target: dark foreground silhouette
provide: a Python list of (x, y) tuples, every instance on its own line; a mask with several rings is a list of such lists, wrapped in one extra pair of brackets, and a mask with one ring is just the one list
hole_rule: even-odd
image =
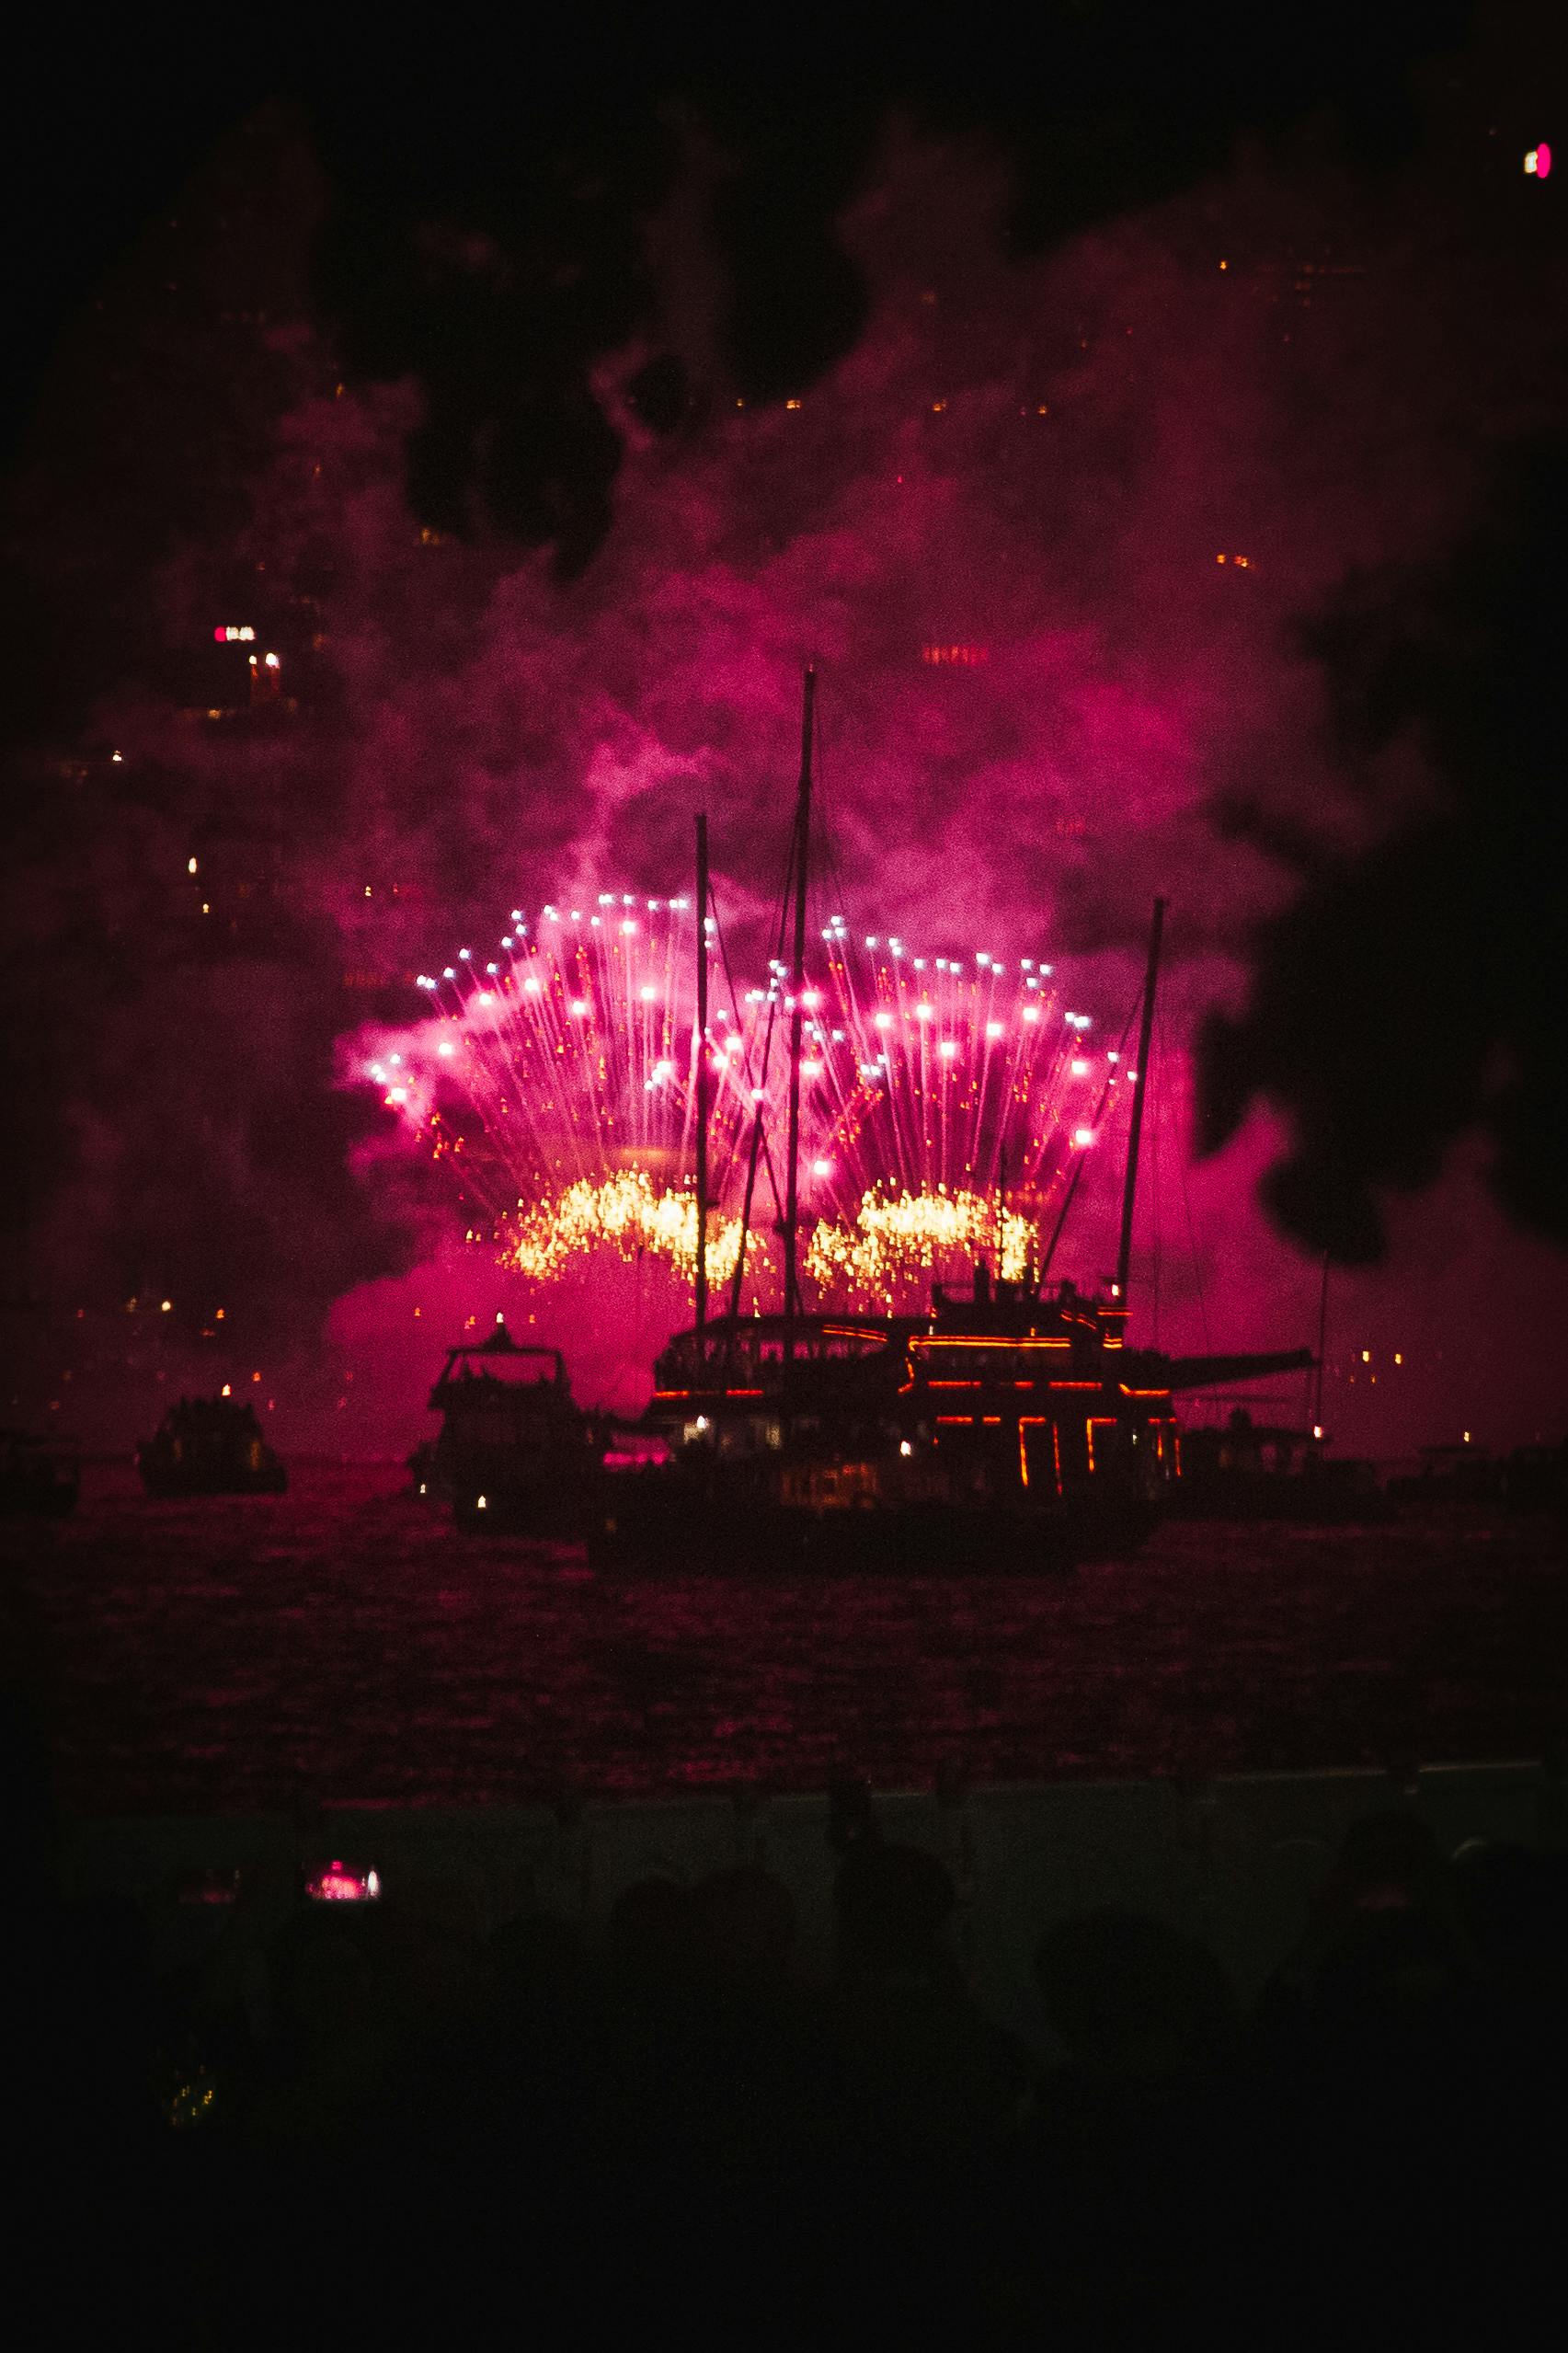
[(21, 1860), (22, 1991), (12, 1993), (11, 2177), (30, 2187), (14, 2293), (45, 2289), (50, 2321), (28, 2341), (265, 2347), (421, 2338), (428, 2343), (1070, 2346), (1205, 2336), (1251, 2345), (1527, 2341), (1527, 2319), (1555, 2277), (1562, 2181), (1568, 1882), (1562, 1855), (1482, 1846), (1447, 1862), (1412, 1818), (1390, 1813), (1356, 1825), (1302, 1934), (1247, 2015), (1206, 1948), (1155, 1918), (1106, 1910), (1050, 1929), (1036, 1954), (1042, 2012), (1060, 2056), (1048, 2068), (976, 2006), (954, 1953), (954, 1883), (929, 1854), (857, 1836), (839, 1866), (835, 1966), (824, 1984), (798, 1972), (791, 1898), (765, 1871), (736, 1866), (687, 1888), (651, 1878), (626, 1891), (593, 1939), (552, 1917), (521, 1917), (487, 1936), (457, 1885), (404, 1884), (376, 1904), (304, 1904), (289, 1885), (246, 1881), (200, 1955), (158, 1950), (163, 1925), (125, 1904), (62, 1905), (37, 1855)]

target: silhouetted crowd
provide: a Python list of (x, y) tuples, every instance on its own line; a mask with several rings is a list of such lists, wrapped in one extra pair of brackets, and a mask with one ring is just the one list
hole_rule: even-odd
[(145, 1911), (127, 1903), (39, 1904), (19, 1930), (31, 1968), (17, 2015), (27, 2049), (10, 2082), (12, 2145), (46, 2209), (34, 2245), (52, 2318), (28, 2344), (140, 2337), (211, 2347), (384, 2341), (762, 2346), (1082, 2346), (1195, 2336), (1270, 2346), (1551, 2343), (1561, 2322), (1568, 1885), (1563, 1854), (1482, 1844), (1447, 1860), (1414, 1817), (1390, 1811), (1354, 1827), (1297, 1943), (1245, 2012), (1207, 1947), (1156, 1918), (1106, 1909), (1050, 1928), (1036, 1964), (1053, 2064), (987, 2017), (965, 1983), (955, 1883), (932, 1854), (862, 1833), (837, 1863), (833, 1966), (822, 1982), (797, 1968), (792, 1898), (765, 1869), (734, 1866), (686, 1887), (653, 1877), (626, 1889), (595, 1935), (538, 1914), (486, 1934), (459, 1885), (393, 1884), (377, 1903), (314, 1903), (248, 1874), (195, 1957), (160, 1968)]

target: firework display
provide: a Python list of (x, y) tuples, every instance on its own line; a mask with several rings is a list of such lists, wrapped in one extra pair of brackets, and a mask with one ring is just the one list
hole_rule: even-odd
[[(514, 911), (493, 955), (464, 948), (441, 972), (421, 975), (429, 1017), (398, 1033), (380, 1033), (363, 1067), (413, 1142), (430, 1154), (452, 1184), (469, 1240), (522, 1275), (547, 1281), (598, 1256), (660, 1259), (690, 1280), (699, 1242), (693, 1177), (697, 1050), (709, 1055), (712, 1198), (706, 1255), (710, 1282), (727, 1285), (738, 1268), (748, 1175), (753, 1190), (745, 1264), (747, 1296), (770, 1300), (777, 1279), (790, 995), (786, 967), (775, 958), (751, 986), (732, 980), (711, 915), (703, 927), (714, 1011), (704, 1040), (694, 1035), (696, 913), (691, 901), (602, 893), (586, 904)], [(896, 935), (855, 935), (835, 916), (815, 941), (802, 999), (802, 1206), (804, 1273), (825, 1301), (898, 1310), (983, 1255), (1014, 1277), (1038, 1265), (1072, 1156), (1093, 1143), (1127, 1068), (1093, 1040), (1092, 1016), (1063, 1005), (1049, 962), (992, 955), (924, 956)]]

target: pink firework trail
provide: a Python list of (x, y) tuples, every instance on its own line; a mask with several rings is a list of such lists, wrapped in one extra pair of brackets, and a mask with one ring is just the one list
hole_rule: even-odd
[[(759, 1303), (776, 1288), (789, 995), (786, 969), (775, 960), (759, 985), (733, 986), (713, 919), (704, 927), (715, 1008), (705, 1039), (694, 1033), (695, 914), (692, 901), (604, 893), (583, 906), (545, 904), (532, 921), (518, 908), (493, 957), (464, 949), (439, 973), (421, 976), (432, 1014), (405, 1032), (380, 1034), (364, 1068), (413, 1141), (434, 1157), (452, 1185), (469, 1242), (538, 1281), (584, 1270), (597, 1256), (660, 1258), (689, 1280), (698, 1246), (693, 1178), (696, 1053), (711, 1059), (713, 1205), (707, 1240), (709, 1280), (725, 1285), (737, 1267), (748, 1166), (755, 1144), (757, 1163), (746, 1267), (749, 1298)], [(806, 1274), (824, 1303), (908, 1308), (983, 1253), (1009, 1275), (1038, 1265), (1072, 1156), (1096, 1141), (1127, 1068), (1093, 1040), (1093, 1018), (1062, 1004), (1050, 963), (1032, 958), (917, 954), (898, 935), (856, 935), (836, 916), (822, 929), (804, 995), (802, 1176)]]

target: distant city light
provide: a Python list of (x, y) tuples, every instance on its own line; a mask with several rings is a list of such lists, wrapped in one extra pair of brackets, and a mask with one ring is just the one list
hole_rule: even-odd
[(213, 635), (215, 642), (254, 642), (256, 633), (254, 626), (227, 625), (214, 627)]
[(1551, 149), (1547, 143), (1543, 142), (1526, 153), (1524, 159), (1524, 170), (1526, 175), (1543, 179), (1550, 176), (1552, 164)]

